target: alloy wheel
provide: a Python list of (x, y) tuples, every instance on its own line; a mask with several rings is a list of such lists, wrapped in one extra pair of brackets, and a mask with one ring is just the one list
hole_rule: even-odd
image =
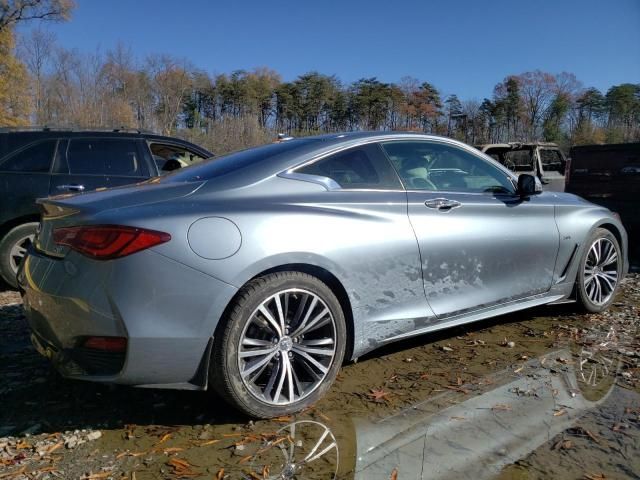
[(243, 383), (258, 400), (273, 405), (287, 405), (304, 399), (320, 386), (328, 373), (336, 353), (336, 323), (333, 315), (325, 302), (317, 295), (309, 291), (300, 289), (286, 289), (278, 292), (270, 296), (255, 309), (241, 334), (237, 357), (239, 369)]
[(14, 273), (17, 273), (19, 267), (26, 253), (28, 246), (31, 244), (36, 235), (32, 234), (23, 237), (19, 239), (14, 244), (11, 249), (9, 253), (9, 263), (10, 267)]
[(609, 238), (598, 238), (591, 246), (587, 255), (584, 267), (584, 273), (583, 277), (584, 289), (590, 301), (597, 305), (602, 305), (608, 302), (613, 294), (619, 281), (618, 268), (619, 255), (615, 245)]

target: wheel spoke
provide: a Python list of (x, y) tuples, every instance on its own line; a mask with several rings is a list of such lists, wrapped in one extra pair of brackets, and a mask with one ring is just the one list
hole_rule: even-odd
[(308, 346), (316, 346), (333, 345), (335, 341), (331, 338), (323, 338), (321, 339), (310, 339), (300, 342), (301, 345)]
[(284, 334), (286, 329), (285, 322), (285, 314), (283, 311), (282, 302), (281, 304), (280, 294), (276, 294), (274, 297), (277, 311), (281, 334), (282, 335)]
[(613, 291), (614, 287), (613, 283), (604, 275), (599, 275), (599, 279), (600, 279), (608, 286), (609, 292)]
[(283, 336), (283, 331), (281, 330), (279, 325), (276, 321), (272, 315), (265, 306), (264, 304), (259, 307), (260, 314), (261, 312), (263, 316), (264, 316), (268, 323), (275, 330), (279, 337)]
[(267, 355), (271, 353), (276, 352), (276, 348), (277, 347), (273, 346), (270, 348), (265, 349), (261, 349), (245, 350), (240, 352), (240, 358), (245, 358), (250, 357)]
[(329, 309), (325, 308), (308, 323), (304, 322), (291, 336), (296, 337), (317, 329), (327, 324), (331, 319), (327, 316), (329, 313)]
[(248, 365), (247, 364), (247, 368), (242, 371), (242, 376), (246, 378), (247, 377), (258, 369), (267, 364), (275, 355), (277, 351), (273, 351), (273, 352), (267, 355), (263, 358), (255, 361)]
[(274, 402), (278, 403), (279, 399), (285, 380), (287, 376), (288, 366), (288, 357), (285, 355), (280, 355), (280, 369), (278, 382), (273, 399)]
[(333, 349), (328, 349), (312, 348), (302, 345), (297, 345), (292, 348), (296, 352), (304, 352), (313, 355), (329, 356), (333, 356)]
[(272, 342), (265, 340), (258, 339), (246, 337), (242, 340), (242, 345), (245, 346), (269, 346), (273, 345)]
[(328, 370), (328, 368), (323, 365), (307, 353), (296, 348), (294, 348), (294, 350), (297, 354), (301, 356), (312, 365), (322, 372), (322, 374), (326, 374)]
[(613, 248), (612, 248), (610, 253), (607, 257), (603, 262), (601, 266), (604, 267), (613, 264), (617, 262), (617, 254)]

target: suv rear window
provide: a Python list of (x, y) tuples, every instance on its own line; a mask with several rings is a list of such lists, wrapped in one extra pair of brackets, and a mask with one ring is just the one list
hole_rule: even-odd
[(91, 175), (103, 175), (136, 177), (147, 176), (148, 172), (143, 159), (139, 153), (138, 142), (134, 139), (72, 139), (67, 150), (67, 161), (70, 174)]
[(56, 144), (56, 140), (46, 140), (34, 144), (16, 152), (0, 162), (0, 171), (7, 172), (44, 173), (49, 172)]

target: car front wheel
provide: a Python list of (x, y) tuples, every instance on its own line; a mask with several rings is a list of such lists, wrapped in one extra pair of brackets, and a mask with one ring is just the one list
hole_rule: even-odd
[(17, 287), (16, 273), (29, 245), (34, 239), (38, 225), (38, 222), (29, 222), (15, 227), (8, 232), (0, 242), (0, 274), (5, 281), (12, 287)]
[(581, 260), (577, 281), (578, 299), (583, 308), (589, 312), (597, 313), (606, 309), (613, 302), (621, 280), (623, 264), (620, 246), (614, 235), (606, 229), (597, 228), (591, 236), (587, 244)]
[(216, 337), (210, 372), (214, 387), (232, 405), (253, 417), (268, 418), (289, 414), (301, 410), (314, 403), (326, 392), (333, 382), (342, 363), (346, 342), (346, 330), (344, 316), (339, 301), (328, 286), (315, 277), (299, 272), (279, 272), (252, 280), (242, 289)]

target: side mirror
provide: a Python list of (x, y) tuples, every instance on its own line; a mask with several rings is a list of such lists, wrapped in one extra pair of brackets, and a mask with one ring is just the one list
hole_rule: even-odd
[(537, 194), (542, 192), (542, 185), (540, 181), (536, 176), (528, 174), (519, 174), (518, 181), (518, 194), (522, 197), (526, 197)]

